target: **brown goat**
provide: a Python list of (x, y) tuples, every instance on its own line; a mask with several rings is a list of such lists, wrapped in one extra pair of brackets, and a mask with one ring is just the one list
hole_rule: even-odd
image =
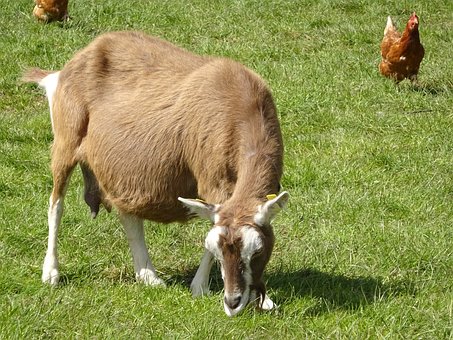
[[(77, 164), (81, 164), (85, 183), (85, 198), (95, 217), (101, 202), (108, 207), (115, 207), (124, 226), (131, 250), (137, 279), (151, 285), (162, 284), (149, 258), (144, 238), (143, 219), (161, 222), (185, 221), (195, 215), (210, 219), (214, 224), (205, 241), (206, 250), (191, 286), (193, 296), (208, 294), (209, 273), (215, 258), (219, 261), (225, 286), (224, 308), (227, 315), (235, 315), (249, 303), (260, 300), (259, 306), (264, 309), (272, 309), (273, 303), (266, 295), (262, 275), (273, 249), (274, 237), (270, 221), (287, 202), (289, 195), (285, 192), (268, 200), (267, 195), (278, 192), (282, 169), (283, 147), (280, 129), (271, 93), (259, 76), (238, 63), (227, 59), (198, 56), (162, 40), (136, 32), (117, 32), (102, 35), (76, 54), (61, 71), (53, 73), (34, 69), (24, 75), (24, 80), (37, 82), (46, 89), (50, 107), (54, 137), (52, 156), (53, 189), (50, 199), (48, 248), (43, 267), (43, 282), (58, 283), (57, 235), (63, 209), (63, 200), (71, 172)], [(206, 201), (186, 199), (180, 197), (199, 197)]]

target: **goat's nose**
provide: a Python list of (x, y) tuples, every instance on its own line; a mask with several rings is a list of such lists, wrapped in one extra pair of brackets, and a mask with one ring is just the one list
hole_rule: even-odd
[(226, 305), (231, 309), (236, 309), (240, 303), (241, 299), (241, 295), (236, 295), (232, 297), (225, 297), (224, 300)]

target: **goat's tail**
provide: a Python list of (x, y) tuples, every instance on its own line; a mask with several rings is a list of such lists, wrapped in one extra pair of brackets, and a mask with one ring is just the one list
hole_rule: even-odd
[(47, 71), (37, 68), (31, 68), (24, 72), (21, 79), (24, 82), (28, 82), (37, 83), (40, 87), (44, 88), (49, 101), (49, 105), (51, 109), (51, 118), (52, 116), (52, 104), (54, 95), (58, 84), (59, 78), (59, 71)]
[(42, 86), (41, 81), (49, 75), (53, 73), (55, 73), (55, 71), (48, 71), (37, 68), (30, 68), (25, 71), (22, 76), (21, 79), (22, 82), (29, 82), (36, 83)]
[(31, 68), (24, 72), (21, 78), (22, 82), (28, 82), (37, 83), (41, 87), (45, 89), (49, 104), (50, 109), (50, 113), (52, 125), (52, 131), (53, 129), (53, 113), (52, 107), (55, 93), (57, 88), (59, 77), (59, 71), (55, 72), (56, 71), (48, 71), (42, 70), (38, 68)]

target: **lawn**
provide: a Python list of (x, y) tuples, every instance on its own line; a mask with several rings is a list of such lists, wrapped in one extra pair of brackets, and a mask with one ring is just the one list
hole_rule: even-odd
[[(202, 339), (387, 338), (453, 339), (453, 1), (392, 1), (339, 0), (325, 1), (169, 1), (69, 0), (70, 21), (64, 24), (40, 24), (31, 16), (33, 0), (2, 1), (0, 28), (0, 270), (0, 339), (21, 338), (186, 338)], [(195, 53), (225, 56), (238, 60), (264, 77), (274, 94), (285, 142), (285, 170), (281, 186), (291, 194), (289, 205), (274, 222), (276, 245), (265, 274), (268, 292), (279, 308), (267, 313), (250, 309), (231, 319), (223, 313), (221, 276), (218, 269), (212, 273), (212, 296), (193, 300), (188, 287), (203, 253), (203, 241), (210, 224), (196, 219), (185, 225), (146, 223), (147, 240), (153, 262), (168, 288), (150, 288), (134, 282), (133, 264), (125, 236), (114, 212), (102, 211), (94, 221), (82, 199), (81, 172), (75, 172), (67, 195), (59, 242), (61, 284), (54, 289), (41, 283), (41, 268), (47, 244), (47, 205), (52, 183), (49, 167), (52, 136), (47, 101), (40, 89), (17, 81), (26, 66), (60, 70), (73, 54), (102, 32), (117, 30), (139, 30), (169, 40)], [(398, 85), (379, 75), (380, 43), (388, 14), (401, 30), (414, 9), (420, 17), (420, 35), (426, 51), (420, 70), (418, 87), (405, 81)]]

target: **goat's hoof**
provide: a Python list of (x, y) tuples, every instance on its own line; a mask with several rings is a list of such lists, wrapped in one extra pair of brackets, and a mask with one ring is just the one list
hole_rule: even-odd
[(149, 286), (162, 287), (166, 287), (166, 285), (164, 281), (158, 277), (153, 277), (155, 278), (148, 278), (144, 281), (145, 285)]
[(46, 255), (43, 266), (42, 271), (42, 282), (48, 284), (55, 286), (58, 284), (59, 280), (59, 272), (58, 268), (59, 266), (58, 261), (56, 257), (51, 255)]
[(146, 269), (141, 270), (137, 275), (136, 273), (136, 280), (143, 283), (148, 286), (161, 286), (165, 287), (166, 285), (164, 281), (158, 277), (155, 273), (150, 270)]
[(51, 284), (49, 285), (55, 286), (58, 284), (59, 280), (59, 273), (57, 269), (52, 269), (49, 271), (43, 271), (42, 278), (42, 282), (46, 284)]
[(191, 285), (190, 290), (191, 288), (192, 296), (192, 297), (197, 298), (197, 297), (208, 296), (210, 295), (210, 291), (208, 287), (206, 287), (198, 285)]
[(264, 301), (258, 305), (258, 308), (266, 311), (271, 310), (277, 307), (277, 306), (266, 294), (264, 300)]

